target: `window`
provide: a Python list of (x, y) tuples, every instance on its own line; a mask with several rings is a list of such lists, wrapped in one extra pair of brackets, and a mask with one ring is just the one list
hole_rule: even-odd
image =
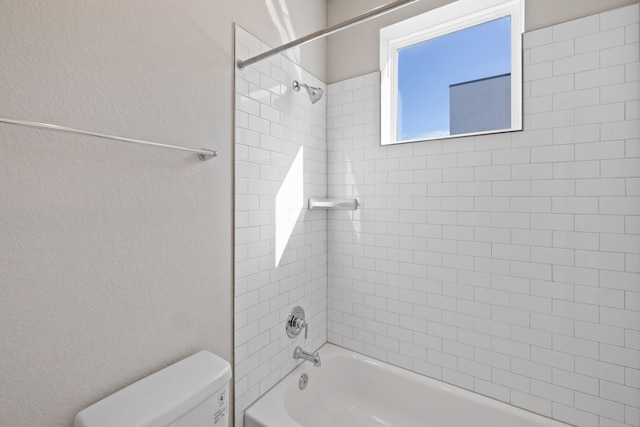
[(382, 29), (380, 35), (382, 145), (517, 130), (522, 130), (522, 72), (521, 45), (523, 0), (459, 0), (448, 5)]

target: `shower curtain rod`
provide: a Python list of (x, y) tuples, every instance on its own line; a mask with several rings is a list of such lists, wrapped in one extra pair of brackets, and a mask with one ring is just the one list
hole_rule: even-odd
[(77, 129), (50, 124), (37, 122), (11, 119), (0, 117), (0, 122), (10, 124), (28, 127), (44, 129), (75, 134), (87, 135), (99, 138), (109, 139), (136, 144), (168, 149), (197, 153), (200, 160), (204, 161), (218, 156), (217, 151), (205, 149), (195, 149), (153, 142), (142, 140), (127, 138)]
[(245, 60), (238, 60), (236, 63), (238, 69), (242, 70), (247, 66), (294, 47), (322, 38), (347, 28), (389, 12), (416, 2), (420, 0), (397, 0), (380, 6), (345, 21), (307, 35), (278, 47), (265, 52)]

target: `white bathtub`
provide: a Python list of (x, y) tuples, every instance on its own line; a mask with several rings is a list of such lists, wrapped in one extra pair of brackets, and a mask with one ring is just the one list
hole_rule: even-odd
[[(311, 363), (305, 361), (249, 408), (245, 413), (245, 427), (470, 427), (558, 427), (567, 425), (514, 407), (460, 388), (410, 372), (330, 344), (326, 344), (319, 350), (322, 367), (313, 367)], [(308, 374), (308, 385), (301, 391), (297, 383), (303, 373)]]

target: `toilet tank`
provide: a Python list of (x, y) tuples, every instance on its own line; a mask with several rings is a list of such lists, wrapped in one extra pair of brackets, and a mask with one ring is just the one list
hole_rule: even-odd
[(134, 383), (79, 412), (75, 418), (74, 427), (228, 427), (228, 388), (231, 377), (231, 368), (228, 362), (207, 351), (201, 351)]

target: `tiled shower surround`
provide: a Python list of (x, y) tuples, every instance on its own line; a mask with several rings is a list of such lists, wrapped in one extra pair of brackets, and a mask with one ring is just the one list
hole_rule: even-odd
[[(286, 338), (283, 323), (290, 308), (298, 303), (312, 314), (309, 350), (325, 343), (325, 318), (329, 342), (577, 426), (640, 426), (640, 126), (639, 9), (638, 4), (524, 34), (524, 131), (380, 147), (379, 77), (377, 72), (330, 85), (326, 98), (326, 128), (322, 128), (325, 111), (287, 88), (290, 79), (299, 72), (314, 85), (323, 85), (283, 59), (262, 62), (249, 74), (238, 74), (236, 146), (236, 385), (237, 427), (243, 410), (295, 366), (290, 353), (299, 342)], [(360, 205), (357, 211), (301, 211), (285, 254), (287, 269), (273, 267), (275, 214), (274, 199), (300, 147), (304, 146), (304, 194), (297, 199), (327, 194), (331, 197), (356, 197)], [(244, 47), (265, 48), (249, 36)]]
[(379, 132), (379, 78), (377, 73), (329, 85), (328, 103), (328, 181), (330, 197), (357, 197), (361, 206), (356, 212), (330, 211), (328, 218), (328, 340), (335, 344), (562, 421), (581, 426), (640, 425), (640, 161), (638, 5), (524, 34), (524, 131), (381, 147)]
[[(314, 350), (326, 342), (326, 271), (326, 212), (306, 210), (307, 197), (326, 196), (326, 99), (312, 105), (303, 89), (300, 93), (293, 92), (292, 85), (294, 80), (327, 89), (323, 83), (283, 57), (276, 56), (236, 73), (235, 238), (235, 394), (236, 427), (243, 427), (243, 411), (298, 364), (292, 357), (295, 346), (301, 346), (306, 350)], [(285, 332), (285, 321), (290, 310), (297, 305), (304, 307), (309, 325), (308, 340), (304, 340), (304, 331), (295, 339), (288, 338)], [(236, 57), (247, 58), (268, 49), (266, 45), (236, 26)]]

